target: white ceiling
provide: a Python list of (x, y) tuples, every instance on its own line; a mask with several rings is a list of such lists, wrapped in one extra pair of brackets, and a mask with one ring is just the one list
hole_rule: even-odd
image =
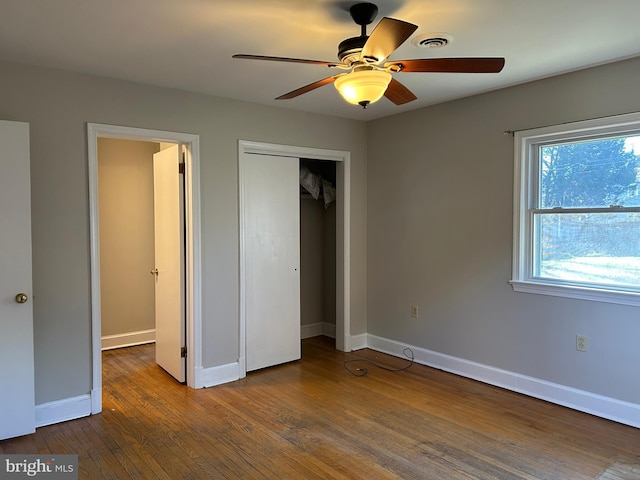
[(336, 61), (338, 42), (359, 35), (359, 28), (351, 19), (347, 8), (357, 1), (325, 0), (0, 0), (0, 59), (71, 70), (311, 112), (365, 120), (369, 120), (532, 80), (640, 55), (640, 0), (378, 0), (379, 14), (373, 25), (385, 15), (419, 25), (413, 36), (434, 32), (450, 34), (454, 42), (442, 49), (416, 48), (409, 39), (389, 59), (486, 56), (506, 58), (505, 68), (498, 74), (399, 73), (393, 75), (415, 93), (419, 100), (398, 107), (384, 98), (366, 110), (345, 103), (331, 84), (291, 100), (273, 100), (277, 96), (338, 72), (321, 66), (232, 59), (232, 54), (241, 53)]

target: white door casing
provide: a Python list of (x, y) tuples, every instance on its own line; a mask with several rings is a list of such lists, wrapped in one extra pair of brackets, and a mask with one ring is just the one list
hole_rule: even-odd
[[(35, 432), (35, 405), (32, 282), (29, 130), (28, 123), (0, 121), (0, 313), (0, 440)], [(22, 293), (26, 295), (25, 303), (19, 303), (16, 295)]]
[(155, 264), (154, 272), (155, 288), (155, 320), (156, 342), (155, 349), (156, 363), (180, 382), (185, 382), (185, 360), (181, 355), (181, 349), (185, 344), (185, 325), (183, 295), (182, 268), (183, 264), (181, 202), (180, 176), (178, 172), (181, 154), (179, 145), (174, 145), (155, 154), (153, 158), (154, 190), (154, 230)]
[(186, 172), (184, 180), (185, 246), (185, 297), (187, 349), (187, 386), (194, 388), (203, 388), (206, 382), (202, 374), (202, 352), (201, 337), (202, 333), (201, 304), (201, 240), (200, 199), (199, 136), (192, 134), (154, 130), (103, 124), (87, 123), (90, 224), (92, 349), (92, 369), (91, 414), (101, 413), (102, 407), (102, 381), (100, 295), (100, 267), (98, 192), (98, 164), (97, 143), (98, 137), (158, 142), (181, 143), (185, 148), (185, 168)]
[[(350, 157), (349, 152), (342, 151), (239, 140), (238, 147), (239, 177), (240, 254), (240, 305), (239, 366), (246, 368), (240, 375), (246, 374), (248, 349), (247, 340), (247, 285), (248, 279), (246, 254), (245, 254), (247, 235), (244, 224), (245, 210), (244, 202), (245, 190), (245, 159), (248, 154), (327, 160), (337, 162), (336, 239), (336, 348), (343, 351), (351, 351), (350, 318)], [(296, 176), (295, 189), (299, 188), (299, 180)]]
[(295, 158), (247, 154), (244, 159), (243, 178), (244, 239), (246, 310), (246, 369), (250, 371), (299, 359), (300, 355), (300, 266), (299, 213), (299, 160)]

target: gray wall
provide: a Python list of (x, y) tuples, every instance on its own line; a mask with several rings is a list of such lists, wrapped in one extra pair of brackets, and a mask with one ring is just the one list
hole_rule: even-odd
[(323, 210), (322, 203), (309, 196), (302, 196), (300, 200), (300, 314), (301, 326), (323, 322), (323, 257)]
[(101, 331), (102, 336), (114, 335), (155, 329), (155, 304), (154, 277), (149, 273), (154, 267), (154, 205), (153, 154), (159, 151), (159, 143), (103, 138), (98, 138), (98, 179), (100, 234)]
[[(502, 134), (506, 130), (542, 126), (640, 110), (638, 90), (640, 58), (530, 83), (368, 123), (368, 220), (367, 231), (368, 333), (473, 361), (630, 402), (640, 403), (640, 385), (637, 374), (640, 363), (640, 308), (516, 292), (509, 286), (512, 253), (513, 137)], [(588, 336), (589, 352), (575, 352), (575, 334)], [(420, 319), (410, 319), (410, 305), (420, 306)]]
[(238, 139), (350, 151), (352, 164), (351, 217), (351, 323), (353, 335), (366, 331), (366, 123), (268, 107), (163, 88), (10, 63), (0, 62), (0, 90), (5, 93), (0, 102), (0, 119), (30, 122), (31, 156), (36, 400), (38, 404), (88, 393), (91, 386), (91, 349), (89, 229), (86, 122), (92, 122), (189, 133), (200, 135), (201, 165), (203, 364), (205, 368), (238, 361), (238, 271), (238, 210), (237, 143)]
[(336, 324), (336, 229), (335, 225), (336, 215), (335, 201), (325, 209), (323, 199), (316, 200), (309, 195), (302, 195), (300, 202), (300, 259), (301, 269), (300, 274), (301, 290), (300, 294), (301, 308), (301, 325), (308, 325), (318, 323)]
[(323, 236), (322, 249), (323, 260), (322, 269), (322, 297), (324, 317), (323, 322), (336, 325), (336, 231), (336, 203), (332, 202), (326, 209), (323, 208), (322, 220), (323, 224), (322, 232)]

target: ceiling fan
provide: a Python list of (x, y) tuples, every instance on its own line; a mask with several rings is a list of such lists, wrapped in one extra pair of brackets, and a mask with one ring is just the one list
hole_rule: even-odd
[(317, 81), (277, 97), (277, 100), (291, 99), (333, 82), (345, 101), (365, 107), (384, 96), (398, 106), (418, 99), (409, 89), (392, 77), (391, 73), (414, 72), (480, 73), (497, 73), (501, 71), (505, 62), (504, 58), (489, 57), (481, 58), (444, 58), (401, 60), (386, 61), (388, 57), (411, 36), (418, 26), (407, 22), (387, 17), (383, 17), (368, 37), (366, 33), (366, 26), (372, 23), (378, 12), (377, 6), (371, 3), (357, 3), (350, 8), (350, 14), (355, 23), (361, 27), (361, 36), (348, 38), (341, 42), (338, 47), (338, 62), (244, 54), (235, 54), (233, 58), (319, 65), (346, 71)]

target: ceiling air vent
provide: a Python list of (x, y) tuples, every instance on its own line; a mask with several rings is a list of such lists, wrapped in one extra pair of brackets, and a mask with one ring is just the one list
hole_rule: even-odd
[(422, 48), (441, 48), (447, 46), (453, 39), (450, 35), (442, 33), (428, 33), (430, 34), (419, 35), (412, 39), (412, 43), (416, 46)]

